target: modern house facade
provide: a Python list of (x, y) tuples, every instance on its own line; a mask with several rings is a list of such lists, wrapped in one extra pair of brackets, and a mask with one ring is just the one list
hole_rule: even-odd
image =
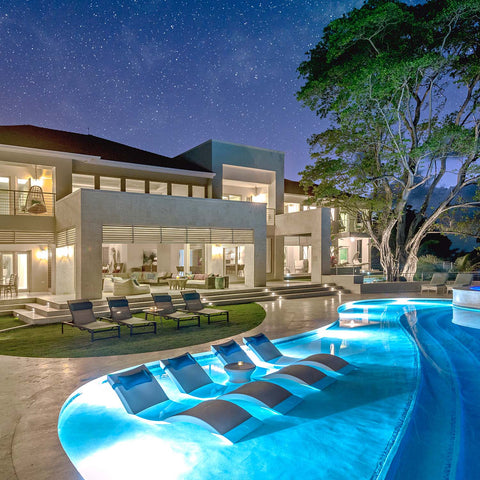
[(304, 207), (305, 196), (296, 183), (284, 180), (284, 153), (276, 151), (210, 140), (173, 158), (158, 155), (97, 137), (25, 125), (0, 127), (0, 262), (3, 278), (16, 273), (19, 291), (47, 292), (81, 298), (101, 298), (105, 273), (129, 276), (132, 272), (148, 271), (155, 282), (155, 273), (166, 272), (181, 275), (188, 272), (229, 276), (231, 281), (242, 282), (247, 287), (264, 286), (268, 280), (283, 279), (285, 274), (307, 274), (316, 282), (330, 273), (330, 234), (331, 214), (329, 209)]

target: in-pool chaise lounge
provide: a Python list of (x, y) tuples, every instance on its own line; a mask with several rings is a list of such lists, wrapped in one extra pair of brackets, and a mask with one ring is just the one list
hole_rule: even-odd
[(261, 361), (277, 365), (289, 365), (294, 363), (312, 366), (340, 374), (347, 374), (355, 368), (342, 358), (334, 355), (323, 353), (313, 354), (304, 358), (300, 358), (284, 356), (277, 348), (262, 332), (256, 335), (248, 337), (244, 337), (243, 341), (255, 354)]
[(220, 344), (215, 344), (211, 345), (211, 350), (223, 365), (239, 362), (254, 363), (250, 357), (247, 354), (240, 346), (237, 342), (232, 339)]
[[(321, 371), (308, 365), (296, 363), (266, 375), (260, 378), (267, 380), (280, 378), (290, 380), (301, 384), (310, 386), (319, 389), (325, 388), (336, 380), (328, 376)], [(232, 339), (222, 344), (211, 345), (211, 349), (217, 357), (223, 364), (234, 363), (240, 361), (252, 363), (252, 361), (248, 356), (235, 341)], [(312, 361), (311, 365), (318, 367), (322, 365)], [(293, 358), (291, 357), (283, 357), (286, 358)]]
[[(172, 380), (183, 393), (198, 393), (200, 388), (209, 386), (209, 393), (222, 393), (228, 390), (226, 386), (214, 383), (210, 377), (192, 356), (188, 352), (178, 357), (163, 360), (159, 361), (161, 366)], [(286, 389), (275, 384), (263, 381), (255, 381), (241, 386), (220, 396), (219, 399), (227, 398), (241, 400), (273, 409), (281, 413), (285, 413), (295, 407), (302, 399), (294, 395)]]
[(171, 319), (177, 322), (177, 329), (181, 328), (180, 327), (180, 322), (187, 321), (196, 321), (199, 328), (200, 326), (200, 315), (192, 313), (177, 312), (174, 306), (172, 301), (172, 297), (167, 294), (152, 294), (153, 301), (157, 310), (154, 313), (154, 314), (167, 319)]
[(272, 409), (284, 415), (302, 402), (302, 398), (294, 395), (282, 386), (269, 382), (258, 380), (247, 383), (236, 389), (219, 397), (219, 399), (236, 400), (241, 400), (256, 404), (264, 407)]
[(229, 322), (229, 312), (226, 310), (222, 310), (209, 308), (205, 308), (205, 307), (201, 301), (200, 296), (197, 292), (181, 292), (182, 297), (185, 302), (186, 306), (185, 310), (190, 313), (200, 314), (207, 317), (209, 325), (211, 322), (211, 317), (218, 316), (224, 316), (227, 323)]
[(225, 400), (206, 400), (187, 410), (181, 411), (182, 405), (170, 400), (159, 383), (144, 364), (127, 371), (107, 375), (108, 381), (120, 399), (127, 412), (151, 420), (161, 420), (169, 422), (185, 422), (201, 426), (211, 432), (222, 436), (234, 443), (261, 426), (262, 422), (237, 405)]
[(283, 379), (288, 380), (321, 390), (337, 381), (320, 370), (311, 366), (300, 364), (292, 364), (275, 371), (261, 378), (268, 380), (273, 379)]
[(93, 311), (93, 304), (89, 300), (83, 299), (73, 300), (67, 302), (72, 316), (72, 322), (62, 321), (62, 335), (64, 331), (64, 325), (68, 325), (74, 327), (87, 331), (91, 334), (91, 341), (95, 341), (95, 333), (108, 332), (112, 332), (112, 335), (98, 337), (96, 340), (116, 337), (120, 337), (120, 328), (118, 324), (113, 324), (110, 322), (97, 320), (97, 319)]
[[(130, 331), (130, 335), (134, 335), (146, 333), (156, 333), (157, 324), (153, 321), (148, 321), (132, 316), (129, 306), (128, 300), (123, 296), (119, 296), (117, 297), (108, 297), (107, 300), (111, 315), (111, 320), (121, 325), (127, 326)], [(135, 333), (133, 329), (141, 328), (142, 330)], [(153, 327), (153, 330), (143, 330), (149, 327)]]

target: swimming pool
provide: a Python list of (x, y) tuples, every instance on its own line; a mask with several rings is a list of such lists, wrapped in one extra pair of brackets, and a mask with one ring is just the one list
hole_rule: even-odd
[[(71, 395), (62, 409), (59, 420), (59, 437), (64, 449), (85, 480), (136, 478), (140, 479), (167, 478), (203, 479), (207, 478), (278, 479), (302, 478), (329, 479), (472, 478), (475, 454), (480, 444), (477, 434), (480, 420), (475, 408), (480, 398), (480, 383), (477, 378), (480, 350), (479, 331), (452, 324), (452, 302), (399, 299), (350, 303), (339, 308), (339, 321), (330, 327), (275, 342), (283, 354), (301, 357), (320, 351), (340, 355), (359, 369), (346, 376), (338, 376), (336, 382), (323, 391), (287, 382), (280, 383), (304, 400), (285, 416), (243, 403), (238, 403), (264, 423), (260, 428), (234, 445), (196, 426), (182, 423), (152, 422), (127, 414), (115, 393), (103, 377), (86, 384)], [(158, 361), (147, 365), (172, 399), (190, 406), (199, 400), (180, 393), (159, 367)], [(227, 383), (227, 377), (220, 363), (210, 353), (195, 356), (216, 382)]]

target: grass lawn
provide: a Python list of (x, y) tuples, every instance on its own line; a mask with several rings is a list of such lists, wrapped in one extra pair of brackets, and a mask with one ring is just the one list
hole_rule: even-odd
[[(149, 352), (189, 346), (213, 341), (238, 334), (249, 330), (260, 324), (265, 316), (265, 312), (260, 305), (253, 303), (238, 305), (224, 306), (220, 308), (230, 311), (230, 320), (229, 324), (222, 322), (207, 324), (207, 319), (202, 316), (200, 329), (193, 321), (191, 327), (183, 327), (176, 331), (176, 322), (169, 320), (163, 320), (163, 326), (158, 323), (157, 328), (157, 334), (143, 334), (130, 337), (128, 327), (121, 327), (121, 338), (113, 338), (91, 342), (89, 333), (69, 326), (64, 326), (64, 332), (62, 336), (60, 324), (37, 326), (32, 326), (0, 333), (0, 355), (6, 355), (32, 357), (50, 357), (54, 358), (71, 357), (90, 357)], [(14, 325), (14, 317), (0, 317), (0, 329), (21, 324), (17, 319)], [(144, 314), (137, 314), (142, 319)]]
[(10, 315), (8, 316), (0, 316), (0, 330), (6, 329), (22, 325), (25, 323), (14, 317)]

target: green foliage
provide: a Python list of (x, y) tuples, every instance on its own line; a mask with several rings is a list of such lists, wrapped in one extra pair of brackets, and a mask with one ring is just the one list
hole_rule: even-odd
[[(259, 325), (265, 317), (265, 312), (259, 304), (252, 304), (221, 306), (230, 312), (230, 320), (228, 324), (222, 322), (207, 324), (204, 318), (201, 322), (201, 329), (194, 325), (176, 330), (176, 323), (172, 320), (164, 320), (162, 325), (158, 322), (156, 335), (152, 334), (146, 334), (131, 336), (127, 327), (121, 327), (121, 337), (95, 341), (91, 343), (89, 332), (83, 332), (76, 328), (65, 326), (63, 336), (59, 324), (36, 326), (30, 326), (5, 332), (0, 332), (0, 355), (7, 355), (33, 357), (73, 358), (78, 357), (91, 357), (140, 353), (187, 347), (193, 345), (210, 342), (235, 335), (249, 330)], [(12, 317), (0, 317), (0, 326), (11, 323)], [(143, 318), (143, 314), (138, 314), (139, 317)]]
[(444, 272), (445, 270), (443, 260), (433, 255), (425, 255), (418, 258), (418, 262), (417, 269), (414, 279), (418, 281), (425, 280), (430, 280), (435, 272)]
[[(409, 258), (415, 260), (421, 239), (431, 231), (446, 231), (443, 215), (451, 218), (453, 208), (480, 206), (478, 202), (464, 201), (462, 193), (467, 186), (480, 184), (479, 156), (480, 54), (480, 1), (432, 0), (412, 7), (400, 1), (368, 0), (363, 6), (331, 22), (324, 30), (322, 39), (308, 54), (308, 59), (301, 64), (298, 70), (305, 82), (297, 94), (298, 100), (321, 116), (330, 120), (331, 128), (309, 138), (313, 163), (302, 172), (302, 186), (311, 189), (315, 201), (362, 215), (366, 231), (372, 236), (374, 244), (382, 251), (382, 264), (409, 263)], [(438, 185), (453, 173), (457, 181), (440, 202), (432, 201)], [(427, 189), (423, 203), (417, 208), (414, 218), (407, 219), (408, 207), (419, 188)]]
[(471, 252), (463, 256), (458, 258), (455, 262), (455, 268), (460, 272), (472, 272), (480, 269), (480, 247), (478, 247)]

